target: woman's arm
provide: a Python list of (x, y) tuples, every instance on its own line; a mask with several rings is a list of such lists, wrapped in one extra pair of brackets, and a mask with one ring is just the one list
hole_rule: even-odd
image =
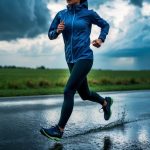
[(60, 22), (60, 20), (59, 13), (57, 13), (51, 24), (48, 32), (48, 36), (50, 40), (56, 39), (60, 33), (57, 32), (57, 28)]
[(92, 11), (91, 19), (92, 23), (93, 24), (94, 24), (100, 27), (101, 28), (101, 32), (98, 38), (99, 39), (103, 40), (101, 41), (104, 42), (109, 31), (109, 27), (110, 27), (108, 23), (102, 18), (94, 11)]

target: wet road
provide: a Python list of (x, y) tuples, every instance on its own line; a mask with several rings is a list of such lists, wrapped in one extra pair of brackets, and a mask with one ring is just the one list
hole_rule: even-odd
[(82, 101), (78, 95), (75, 96), (75, 106), (71, 117), (66, 127), (66, 131), (63, 139), (61, 143), (56, 143), (49, 140), (40, 134), (39, 130), (41, 126), (46, 127), (56, 124), (59, 119), (63, 97), (61, 96), (46, 96), (28, 97), (6, 98), (0, 98), (0, 150), (58, 150), (125, 150), (150, 150), (150, 90), (145, 91), (138, 91), (116, 92), (109, 92), (99, 93), (103, 96), (113, 96), (114, 102), (112, 109), (112, 118), (108, 121), (103, 120), (103, 113), (98, 110), (102, 107), (98, 104), (87, 101)]

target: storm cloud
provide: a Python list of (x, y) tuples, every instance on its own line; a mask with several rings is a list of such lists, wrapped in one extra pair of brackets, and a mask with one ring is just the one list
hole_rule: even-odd
[(137, 6), (142, 7), (143, 6), (143, 2), (150, 2), (150, 0), (130, 0), (131, 4), (133, 4)]
[(140, 7), (142, 7), (143, 0), (130, 0), (132, 4), (136, 5)]
[(105, 55), (108, 57), (134, 57), (138, 58), (143, 57), (147, 57), (147, 55), (150, 56), (150, 47), (143, 47), (139, 48), (135, 48), (123, 49), (113, 50)]
[[(50, 24), (53, 19), (58, 11), (65, 9), (67, 4), (65, 0), (12, 0), (1, 0), (0, 5), (0, 65), (7, 65), (11, 64), (19, 66), (31, 66), (35, 67), (38, 65), (44, 65), (51, 68), (66, 68), (65, 59), (63, 48), (63, 40), (61, 35), (55, 40), (49, 40), (47, 36), (47, 32)], [(95, 58), (94, 68), (111, 69), (150, 69), (150, 60), (149, 62), (150, 54), (150, 38), (149, 34), (150, 30), (150, 0), (88, 0), (89, 4), (89, 9), (95, 10), (100, 16), (108, 21), (110, 25), (110, 31), (106, 41), (102, 46), (99, 51), (91, 45), (91, 47), (93, 50)], [(96, 26), (92, 26), (92, 32), (91, 40), (97, 39), (97, 33), (99, 33), (99, 28)]]
[(14, 40), (18, 38), (29, 37), (34, 37), (40, 34), (40, 33), (47, 32), (48, 28), (48, 23), (50, 16), (49, 11), (47, 7), (47, 0), (0, 0), (0, 40)]

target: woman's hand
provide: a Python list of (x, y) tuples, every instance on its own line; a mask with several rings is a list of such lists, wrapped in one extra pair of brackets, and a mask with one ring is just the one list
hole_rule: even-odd
[(64, 30), (65, 26), (64, 21), (61, 21), (57, 28), (57, 33), (60, 33)]
[(98, 48), (101, 47), (102, 43), (103, 43), (101, 39), (97, 39), (92, 41), (92, 45)]

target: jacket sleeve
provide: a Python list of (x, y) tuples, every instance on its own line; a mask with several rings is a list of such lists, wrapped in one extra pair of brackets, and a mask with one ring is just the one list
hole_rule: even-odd
[(92, 24), (94, 24), (100, 27), (101, 28), (101, 32), (98, 38), (102, 40), (104, 42), (109, 31), (109, 27), (110, 27), (108, 23), (102, 18), (94, 11), (92, 9), (91, 21), (92, 19)]
[(59, 13), (57, 13), (51, 24), (48, 32), (48, 36), (50, 40), (56, 39), (58, 37), (59, 33), (57, 33), (57, 27), (60, 22), (60, 20)]

